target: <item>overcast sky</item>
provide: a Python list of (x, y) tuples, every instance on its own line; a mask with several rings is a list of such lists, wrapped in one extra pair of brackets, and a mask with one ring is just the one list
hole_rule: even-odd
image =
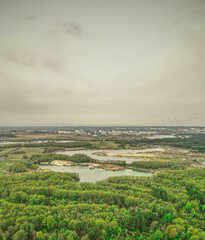
[(37, 0), (0, 0), (0, 125), (201, 125), (205, 126), (205, 0), (199, 0)]

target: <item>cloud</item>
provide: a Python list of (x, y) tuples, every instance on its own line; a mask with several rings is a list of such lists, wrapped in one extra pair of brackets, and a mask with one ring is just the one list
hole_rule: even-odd
[(29, 15), (27, 16), (26, 17), (27, 20), (33, 20), (37, 18), (33, 15)]
[(172, 28), (174, 29), (180, 25), (181, 23), (181, 21), (179, 20), (177, 20), (173, 22)]
[(35, 66), (37, 63), (36, 59), (30, 54), (23, 52), (19, 53), (21, 52), (14, 51), (16, 52), (10, 51), (5, 52), (1, 53), (0, 58), (1, 56), (1, 59), (15, 63), (21, 64), (27, 66)]
[(57, 25), (61, 30), (67, 34), (72, 35), (78, 37), (82, 37), (83, 35), (83, 31), (81, 27), (78, 23), (74, 22), (71, 22), (68, 21), (64, 22), (59, 22)]
[(43, 59), (41, 60), (41, 64), (48, 68), (52, 69), (54, 71), (60, 71), (62, 67), (62, 64), (58, 61), (54, 59), (48, 58)]
[(31, 52), (28, 52), (22, 49), (21, 50), (5, 51), (4, 52), (0, 54), (0, 58), (5, 61), (10, 61), (8, 62), (19, 64), (26, 67), (32, 67), (43, 66), (53, 71), (57, 71), (58, 73), (61, 69), (62, 71), (63, 66), (62, 62), (58, 59), (50, 58), (52, 57), (37, 56)]
[(173, 117), (162, 119), (160, 123), (160, 124), (170, 126), (174, 126), (178, 125), (179, 127), (179, 125), (184, 126), (188, 125), (191, 126), (203, 126), (204, 123), (202, 119), (201, 118), (201, 117), (196, 116), (184, 118), (185, 117), (181, 117), (175, 116), (177, 117)]
[[(98, 5), (97, 18), (92, 15), (94, 9), (87, 5), (75, 3), (72, 9), (70, 2), (66, 8), (64, 4), (55, 3), (48, 14), (44, 14), (48, 6), (40, 4), (29, 8), (35, 11), (28, 11), (27, 7), (17, 5), (2, 12), (1, 17), (2, 40), (0, 46), (0, 67), (6, 74), (0, 73), (0, 124), (7, 124), (13, 120), (13, 124), (49, 123), (53, 122), (60, 123), (64, 122), (84, 124), (88, 123), (103, 124), (109, 123), (116, 124), (172, 124), (192, 124), (197, 123), (202, 125), (205, 121), (205, 113), (204, 109), (205, 101), (204, 95), (205, 87), (205, 51), (204, 6), (196, 4), (198, 1), (186, 4), (175, 1), (160, 1), (149, 5), (136, 3), (125, 8), (120, 2), (113, 16), (114, 3), (111, 9), (107, 4)], [(194, 118), (193, 110), (199, 113)], [(39, 17), (43, 21), (36, 21)], [(35, 12), (39, 13), (36, 19)], [(67, 21), (69, 15), (71, 21)], [(82, 37), (84, 41), (79, 41)]]
[(0, 90), (0, 111), (2, 115), (12, 116), (14, 115), (39, 114), (43, 113), (48, 114), (52, 112), (52, 111), (56, 111), (63, 106), (62, 102), (66, 101), (70, 102), (70, 99), (73, 98), (73, 92), (71, 88), (55, 83), (51, 84), (48, 82), (30, 82), (28, 77), (24, 79), (0, 71), (0, 83), (1, 87)]

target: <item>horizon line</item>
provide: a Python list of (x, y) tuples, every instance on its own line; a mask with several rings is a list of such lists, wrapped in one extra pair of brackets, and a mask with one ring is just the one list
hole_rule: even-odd
[(107, 124), (103, 125), (0, 125), (0, 129), (2, 127), (205, 127), (205, 125), (116, 125), (110, 124)]

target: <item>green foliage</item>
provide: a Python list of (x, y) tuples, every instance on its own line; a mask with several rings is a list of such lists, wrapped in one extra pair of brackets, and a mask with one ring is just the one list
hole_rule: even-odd
[(67, 143), (59, 142), (55, 142), (57, 141), (51, 142), (38, 143), (26, 141), (26, 143), (21, 143), (7, 144), (4, 146), (1, 147), (4, 148), (11, 147), (9, 148), (16, 147), (23, 147), (27, 148), (36, 147), (42, 147), (45, 149), (45, 153), (47, 151), (50, 153), (52, 153), (54, 148), (55, 151), (64, 148), (91, 148), (94, 146), (89, 142), (84, 142), (86, 141), (78, 142), (65, 142)]
[(192, 206), (190, 202), (187, 202), (186, 206), (185, 207), (185, 208), (187, 212), (191, 212), (192, 208)]
[(170, 167), (171, 170), (180, 170), (187, 169), (187, 165), (186, 165), (182, 163), (178, 164), (180, 163), (176, 164), (175, 164)]
[(15, 233), (13, 239), (16, 240), (27, 240), (28, 239), (27, 236), (26, 232), (23, 230), (19, 230), (19, 231)]
[(165, 162), (161, 161), (134, 161), (133, 163), (132, 161), (132, 166), (136, 168), (151, 169), (169, 168), (174, 169), (186, 169), (187, 167), (186, 165), (178, 162), (172, 161), (163, 161)]
[(158, 229), (153, 235), (152, 238), (154, 240), (161, 240), (163, 236), (162, 232)]
[(91, 158), (84, 154), (75, 154), (73, 155), (68, 157), (68, 160), (73, 162), (76, 163), (81, 163), (90, 162), (93, 160)]
[(172, 221), (173, 220), (173, 216), (172, 213), (166, 213), (164, 216), (166, 222), (168, 223)]
[(39, 167), (37, 165), (31, 162), (27, 162), (29, 163), (26, 163), (26, 166), (28, 169), (35, 170)]
[(26, 167), (25, 164), (18, 162), (20, 163), (16, 163), (11, 166), (11, 172), (15, 173), (19, 173), (24, 172), (26, 171)]
[(30, 159), (31, 162), (35, 163), (48, 162), (52, 162), (54, 160), (58, 160), (71, 161), (76, 163), (80, 163), (91, 162), (92, 160), (91, 158), (84, 154), (75, 154), (71, 156), (69, 156), (61, 154), (35, 154), (37, 155), (33, 155)]
[(126, 166), (126, 161), (122, 160), (102, 160), (92, 159), (92, 162), (95, 163), (111, 164), (121, 165), (122, 166)]
[(18, 151), (13, 152), (10, 154), (25, 154), (26, 152), (22, 150), (18, 150)]
[(182, 239), (180, 240), (196, 239), (203, 240), (205, 236), (204, 207), (204, 203), (205, 169), (195, 169), (193, 170), (162, 171), (159, 175), (152, 177), (132, 177), (128, 176), (118, 177), (112, 177), (106, 180), (97, 182), (96, 184), (76, 182), (80, 179), (75, 173), (37, 172), (33, 172), (18, 174), (13, 174), (6, 176), (0, 176), (0, 239), (14, 239), (71, 240), (130, 240), (134, 239), (143, 240), (171, 240)]
[(52, 162), (54, 160), (69, 160), (68, 157), (68, 156), (61, 154), (34, 154), (36, 155), (32, 155), (30, 159), (31, 162), (40, 164), (42, 162)]
[(50, 147), (46, 147), (43, 152), (44, 153), (52, 153), (56, 151), (56, 148)]

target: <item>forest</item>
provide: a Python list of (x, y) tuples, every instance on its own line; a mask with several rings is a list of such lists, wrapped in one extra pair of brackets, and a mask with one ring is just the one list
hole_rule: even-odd
[(180, 239), (201, 240), (205, 240), (205, 169), (193, 169), (191, 170), (169, 170), (160, 172), (157, 176), (151, 177), (112, 177), (94, 184), (90, 183), (80, 183), (78, 175), (73, 173), (37, 172), (22, 173), (0, 176), (0, 239), (5, 240), (81, 240), (113, 240), (136, 239), (141, 240), (145, 239), (150, 240), (171, 240)]

